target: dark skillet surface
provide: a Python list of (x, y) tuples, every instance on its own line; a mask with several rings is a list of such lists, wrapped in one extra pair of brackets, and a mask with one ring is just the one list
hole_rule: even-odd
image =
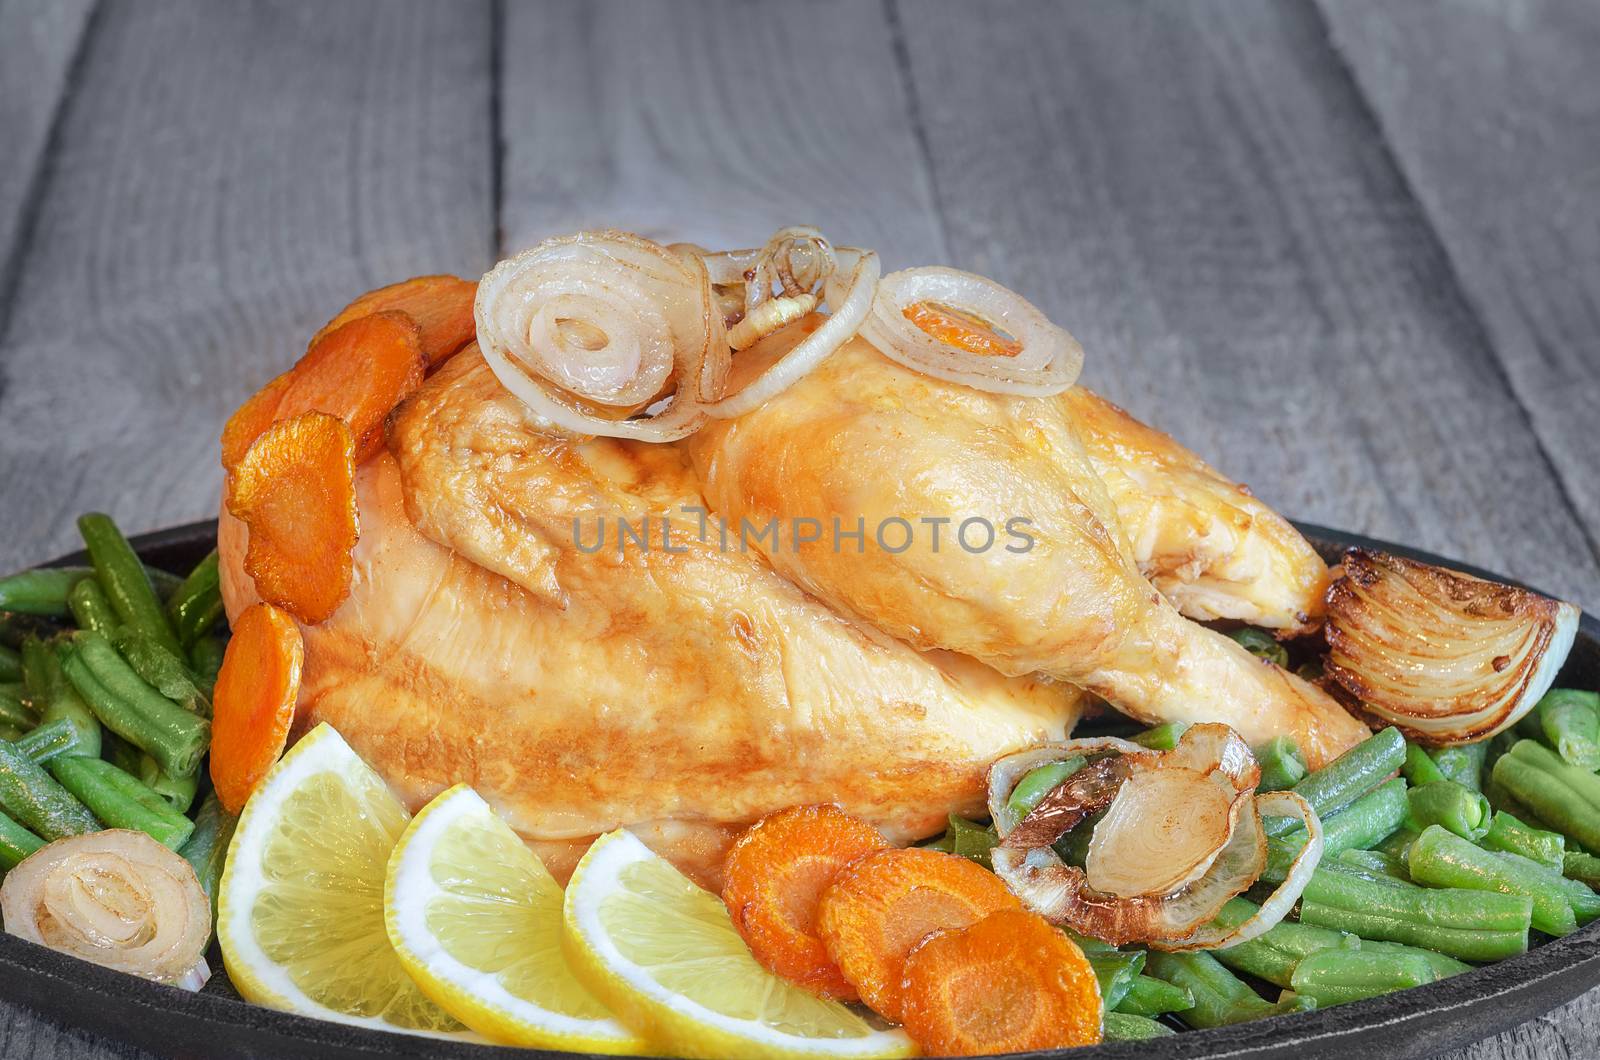
[[(1359, 1003), (1204, 1032), (1188, 1032), (1150, 1042), (1116, 1043), (1085, 1049), (1018, 1055), (1096, 1060), (1131, 1057), (1159, 1060), (1230, 1058), (1315, 1060), (1381, 1054), (1388, 1060), (1421, 1060), (1485, 1037), (1545, 1013), (1600, 983), (1600, 926), (1598, 922), (1564, 939), (1548, 942), (1523, 955), (1434, 984)], [(214, 946), (210, 960), (217, 973), (202, 993), (193, 994), (124, 975), (0, 934), (0, 996), (32, 1007), (52, 1018), (175, 1057), (425, 1057), (494, 1060), (570, 1057), (575, 1054), (512, 1049), (386, 1033), (285, 1014), (243, 1003), (228, 983)], [(184, 571), (214, 545), (216, 524), (207, 521), (136, 537), (132, 542), (148, 562), (175, 571)], [(1421, 551), (1302, 523), (1299, 527), (1330, 561), (1350, 546), (1376, 547), (1492, 578), (1492, 573)], [(1561, 681), (1581, 687), (1600, 688), (1600, 622), (1586, 613)], [(56, 562), (82, 562), (81, 553)]]

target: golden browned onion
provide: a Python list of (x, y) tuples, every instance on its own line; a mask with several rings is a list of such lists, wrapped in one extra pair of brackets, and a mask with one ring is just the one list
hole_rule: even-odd
[[(1137, 941), (1170, 950), (1235, 944), (1262, 933), (1283, 918), (1296, 901), (1321, 857), (1321, 823), (1304, 799), (1284, 793), (1255, 796), (1260, 769), (1240, 737), (1225, 725), (1192, 725), (1174, 750), (1160, 755), (1122, 741), (1072, 741), (1007, 757), (991, 768), (989, 794), (1001, 842), (991, 853), (992, 867), (1030, 909), (1082, 933), (1119, 944)], [(1286, 878), (1252, 919), (1232, 929), (1209, 927), (1224, 904), (1257, 881), (1266, 865), (1266, 840), (1259, 815), (1262, 809), (1303, 817), (1310, 837)], [(1100, 755), (1054, 788), (1021, 822), (1003, 809), (1012, 789), (1031, 769), (1085, 752)], [(1106, 811), (1094, 828), (1084, 869), (1063, 863), (1053, 846), (1066, 832), (1099, 811)]]
[(662, 442), (684, 438), (705, 422), (704, 407), (720, 398), (730, 362), (724, 327), (702, 259), (694, 253), (674, 251), (626, 232), (600, 231), (549, 240), (496, 266), (479, 284), (475, 310), (479, 347), (500, 382), (540, 420), (577, 433)]
[(198, 990), (210, 973), (202, 956), (210, 936), (211, 906), (191, 867), (183, 858), (142, 832), (118, 829), (61, 839), (46, 845), (9, 872), (0, 885), (0, 909), (6, 932), (85, 960), (160, 982)]
[(1532, 592), (1382, 552), (1353, 548), (1344, 557), (1343, 576), (1329, 588), (1326, 633), (1330, 648), (1325, 671), (1367, 711), (1397, 726), (1416, 741), (1438, 747), (1483, 740), (1513, 725), (1548, 690), (1571, 648), (1580, 614), (1576, 607)]

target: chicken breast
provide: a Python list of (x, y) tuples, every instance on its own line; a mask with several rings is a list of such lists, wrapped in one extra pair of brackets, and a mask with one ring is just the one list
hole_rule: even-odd
[[(737, 525), (776, 525), (783, 533), (757, 541), (775, 568), (840, 611), (919, 648), (958, 651), (1011, 675), (1043, 674), (1082, 686), (1140, 720), (1224, 721), (1253, 744), (1281, 734), (1295, 737), (1310, 762), (1319, 765), (1367, 735), (1367, 729), (1321, 690), (1251, 655), (1231, 640), (1185, 618), (1141, 575), (1109, 495), (1074, 427), (1071, 402), (994, 395), (921, 375), (893, 363), (856, 338), (791, 388), (742, 418), (714, 423), (686, 441), (712, 508)], [(864, 531), (865, 540), (841, 542), (836, 531), (807, 540), (786, 531), (812, 522)]]
[[(601, 439), (580, 443), (534, 428), (471, 348), (437, 373), (392, 422), (391, 451), (362, 467), (358, 479), (361, 532), (351, 595), (329, 622), (308, 629), (298, 728), (329, 721), (413, 808), (452, 783), (470, 783), (561, 873), (595, 834), (626, 824), (700, 880), (714, 883), (731, 831), (783, 806), (834, 801), (904, 842), (940, 831), (948, 813), (980, 810), (985, 767), (999, 755), (1069, 733), (1085, 697), (1076, 688), (1043, 677), (1007, 676), (955, 653), (922, 652), (826, 606), (774, 571), (762, 554), (695, 534), (705, 502), (692, 469), (679, 449)], [(242, 561), (246, 530), (224, 514), (221, 538), (224, 596), (231, 617), (255, 598)]]

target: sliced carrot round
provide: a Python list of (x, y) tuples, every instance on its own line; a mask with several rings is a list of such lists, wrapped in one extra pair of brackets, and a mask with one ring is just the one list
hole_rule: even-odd
[(899, 996), (905, 957), (916, 944), (933, 931), (963, 928), (999, 910), (1022, 909), (1020, 902), (997, 876), (964, 858), (924, 848), (890, 849), (867, 855), (844, 873), (824, 892), (819, 904), (818, 923), (827, 951), (866, 1004), (887, 1019), (900, 1020)]
[(817, 929), (817, 908), (821, 893), (853, 862), (889, 844), (871, 825), (830, 805), (793, 807), (770, 814), (744, 833), (726, 856), (723, 897), (734, 923), (757, 960), (775, 974), (818, 995), (843, 1000), (855, 1000), (856, 992), (829, 956)]
[(969, 1056), (1056, 1049), (1099, 1043), (1102, 1035), (1102, 1004), (1096, 977), (1086, 957), (1072, 941), (1037, 914), (1018, 910), (997, 912), (965, 928), (931, 934), (906, 957), (901, 995), (901, 1024), (925, 1054), (932, 1056)]
[(349, 593), (352, 576), (352, 551), (358, 537), (353, 436), (344, 420), (318, 412), (309, 412), (270, 425), (248, 450), (228, 482), (228, 507), (249, 528), (244, 567), (262, 598), (285, 609), (306, 624), (317, 624), (329, 618)]
[(404, 313), (385, 311), (362, 316), (317, 338), (291, 372), (291, 381), (282, 396), (276, 417), (283, 420), (307, 411), (325, 412), (346, 421), (355, 439), (357, 464), (362, 462), (383, 446), (383, 424), (391, 411), (422, 384), (425, 366), (417, 325)]
[(420, 328), (421, 347), (431, 368), (463, 349), (475, 336), (474, 308), (477, 286), (475, 282), (448, 275), (432, 275), (416, 277), (362, 294), (331, 320), (313, 340), (313, 345), (326, 334), (351, 321), (377, 312), (399, 311), (411, 318)]
[(219, 801), (229, 813), (238, 814), (255, 787), (283, 752), (294, 716), (304, 658), (303, 636), (292, 617), (270, 604), (255, 604), (244, 611), (235, 622), (214, 689), (210, 772)]
[(251, 445), (275, 419), (284, 393), (291, 382), (291, 372), (285, 372), (270, 381), (242, 404), (228, 420), (221, 435), (222, 465), (230, 473), (235, 469)]

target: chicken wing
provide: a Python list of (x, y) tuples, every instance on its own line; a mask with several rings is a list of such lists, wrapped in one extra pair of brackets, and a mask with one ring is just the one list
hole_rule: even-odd
[[(361, 469), (358, 485), (361, 529), (352, 594), (328, 623), (309, 629), (298, 727), (330, 721), (413, 808), (457, 781), (475, 786), (560, 872), (595, 834), (625, 824), (701, 880), (714, 881), (730, 831), (782, 806), (835, 801), (903, 842), (939, 831), (950, 812), (975, 812), (982, 806), (984, 769), (997, 755), (1069, 733), (1084, 697), (1077, 689), (1044, 678), (1010, 677), (950, 652), (922, 653), (809, 597), (754, 553), (696, 539), (693, 509), (705, 505), (692, 470), (677, 448), (606, 440), (578, 443), (534, 428), (471, 349), (440, 370), (392, 423), (391, 449)], [(226, 603), (232, 616), (255, 597), (241, 563), (245, 529), (224, 514), (221, 541)], [(619, 544), (619, 518), (651, 542)]]
[(1327, 565), (1289, 522), (1162, 432), (1146, 426), (1115, 405), (1079, 386), (1060, 397), (1095, 470), (1107, 487), (1140, 571), (1186, 616), (1200, 620), (1233, 619), (1295, 635), (1319, 626), (1329, 579)]
[[(713, 425), (683, 443), (694, 459), (710, 506), (736, 525), (780, 529), (756, 541), (777, 569), (832, 606), (921, 649), (957, 650), (1012, 676), (1039, 673), (1080, 685), (1142, 721), (1223, 721), (1253, 742), (1291, 734), (1312, 762), (1322, 763), (1366, 735), (1366, 728), (1318, 689), (1244, 651), (1236, 643), (1181, 616), (1141, 575), (1108, 493), (1073, 427), (1070, 402), (993, 395), (905, 370), (857, 338), (798, 383), (751, 414)], [(864, 540), (841, 538), (834, 528), (864, 531)], [(831, 531), (807, 541), (817, 523)]]

